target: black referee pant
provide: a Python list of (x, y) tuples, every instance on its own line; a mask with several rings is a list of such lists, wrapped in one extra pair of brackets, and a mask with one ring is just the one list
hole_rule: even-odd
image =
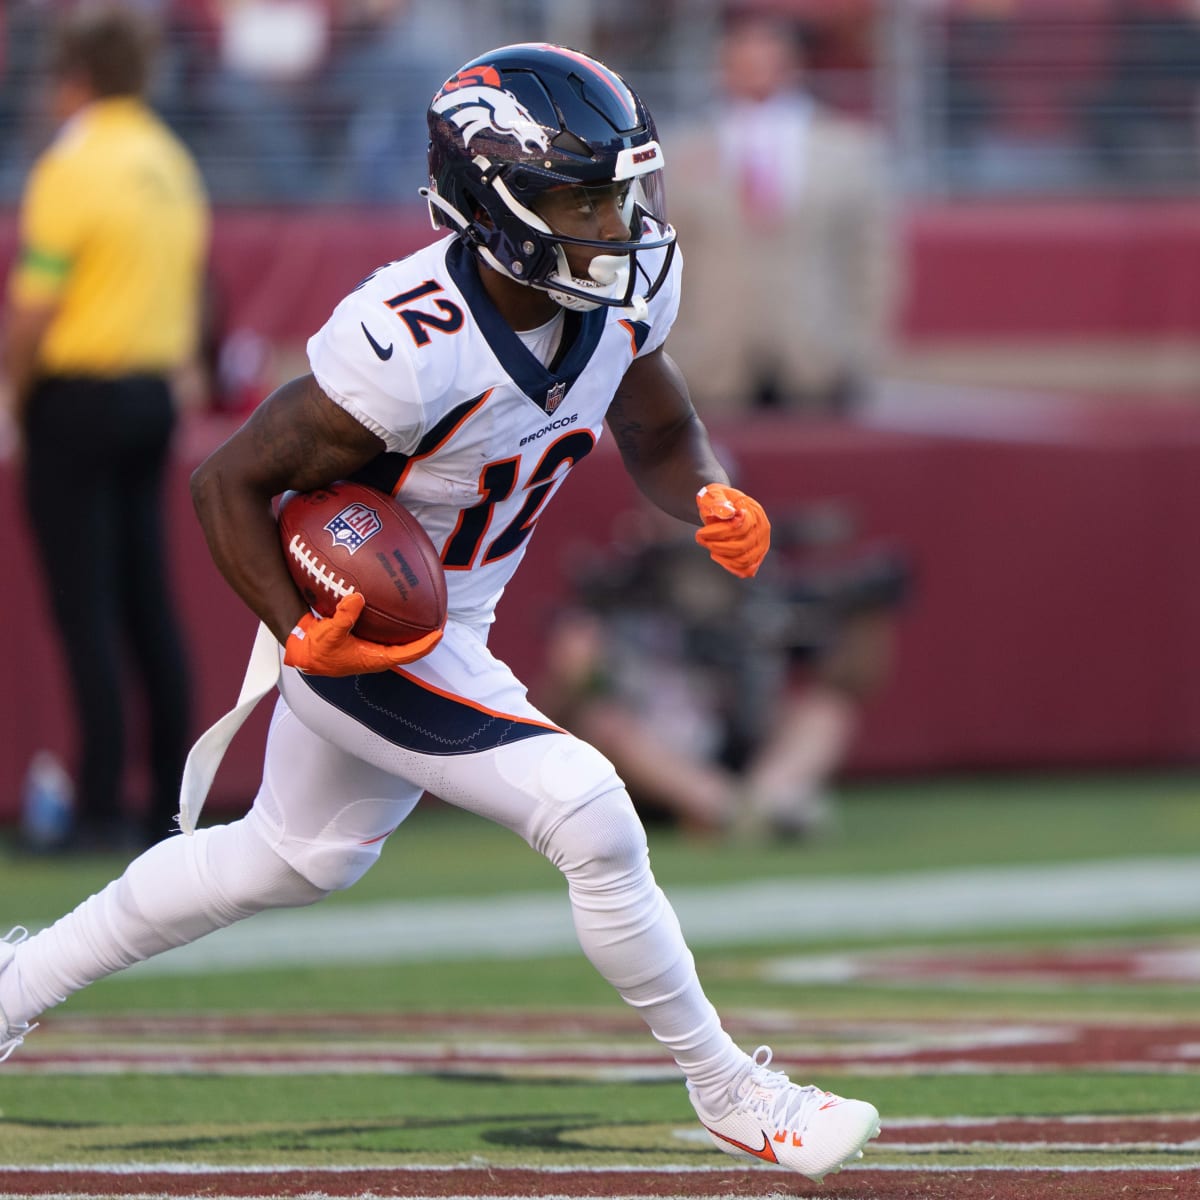
[(53, 377), (38, 382), (29, 399), (26, 421), (25, 499), (74, 696), (79, 738), (78, 807), (80, 844), (119, 843), (130, 831), (122, 795), (126, 745), (125, 677), (130, 667), (142, 686), (149, 739), (150, 801), (142, 834), (155, 841), (171, 830), (189, 738), (190, 686), (183, 640), (171, 597), (163, 535), (163, 482), (175, 417), (167, 380), (148, 374), (119, 378)]

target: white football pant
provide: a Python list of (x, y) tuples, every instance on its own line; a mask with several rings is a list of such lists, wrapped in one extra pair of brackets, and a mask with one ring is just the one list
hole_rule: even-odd
[(451, 622), (442, 642), (428, 657), (396, 673), (328, 682), (285, 668), (267, 742), (262, 783), (251, 811), (240, 821), (166, 839), (135, 860), (120, 879), (20, 946), (0, 979), (0, 1008), (13, 1024), (32, 1019), (81, 987), (137, 962), (269, 908), (306, 905), (356, 882), (377, 859), (387, 838), (412, 811), (423, 791), (503, 825), (553, 862), (565, 875), (577, 934), (587, 957), (671, 1052), (695, 1088), (718, 1099), (749, 1061), (725, 1032), (702, 990), (674, 913), (652, 876), (644, 830), (612, 765), (595, 749), (555, 727), (527, 701), (523, 687), (471, 629)]

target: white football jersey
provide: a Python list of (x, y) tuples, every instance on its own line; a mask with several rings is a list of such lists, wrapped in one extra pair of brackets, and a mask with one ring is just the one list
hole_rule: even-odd
[[(662, 346), (679, 308), (680, 255), (642, 321), (603, 306), (586, 313), (567, 312), (562, 346), (549, 368), (537, 359), (498, 313), (482, 287), (472, 253), (452, 235), (376, 271), (338, 304), (327, 323), (307, 342), (311, 370), (326, 395), (383, 439), (388, 450), (354, 477), (395, 495), (419, 520), (438, 549), (446, 574), (450, 617), (474, 625), (490, 622), (504, 587), (521, 560), (538, 517), (567, 474), (599, 441), (609, 405), (632, 359)], [(658, 262), (647, 265), (652, 279)]]

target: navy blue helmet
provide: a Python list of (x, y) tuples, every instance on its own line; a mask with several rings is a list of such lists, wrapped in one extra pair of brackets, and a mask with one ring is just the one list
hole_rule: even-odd
[[(518, 281), (544, 290), (565, 307), (586, 311), (602, 305), (641, 311), (667, 278), (676, 237), (665, 217), (662, 183), (663, 155), (650, 114), (636, 94), (609, 67), (579, 52), (550, 44), (517, 44), (493, 50), (464, 65), (435, 95), (428, 110), (430, 187), (424, 191), (435, 227), (451, 228), (487, 264)], [(629, 182), (622, 213), (630, 229), (626, 241), (593, 241), (556, 234), (533, 209), (540, 194), (562, 186), (604, 187)], [(567, 243), (602, 250), (590, 263), (588, 279), (572, 274), (562, 247)], [(652, 279), (638, 254), (665, 248)]]

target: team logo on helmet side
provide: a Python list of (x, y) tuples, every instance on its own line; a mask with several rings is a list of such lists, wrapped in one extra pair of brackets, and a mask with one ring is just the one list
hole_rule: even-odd
[(486, 66), (462, 70), (445, 84), (431, 104), (432, 111), (451, 120), (462, 133), (464, 145), (469, 148), (471, 141), (482, 132), (489, 131), (516, 140), (522, 149), (547, 151), (550, 144), (548, 133), (512, 94), (502, 88), (499, 73), (492, 67)]
[(346, 507), (333, 517), (324, 527), (331, 534), (334, 545), (343, 547), (351, 554), (355, 553), (363, 544), (382, 529), (382, 522), (377, 511), (369, 506), (356, 502)]

